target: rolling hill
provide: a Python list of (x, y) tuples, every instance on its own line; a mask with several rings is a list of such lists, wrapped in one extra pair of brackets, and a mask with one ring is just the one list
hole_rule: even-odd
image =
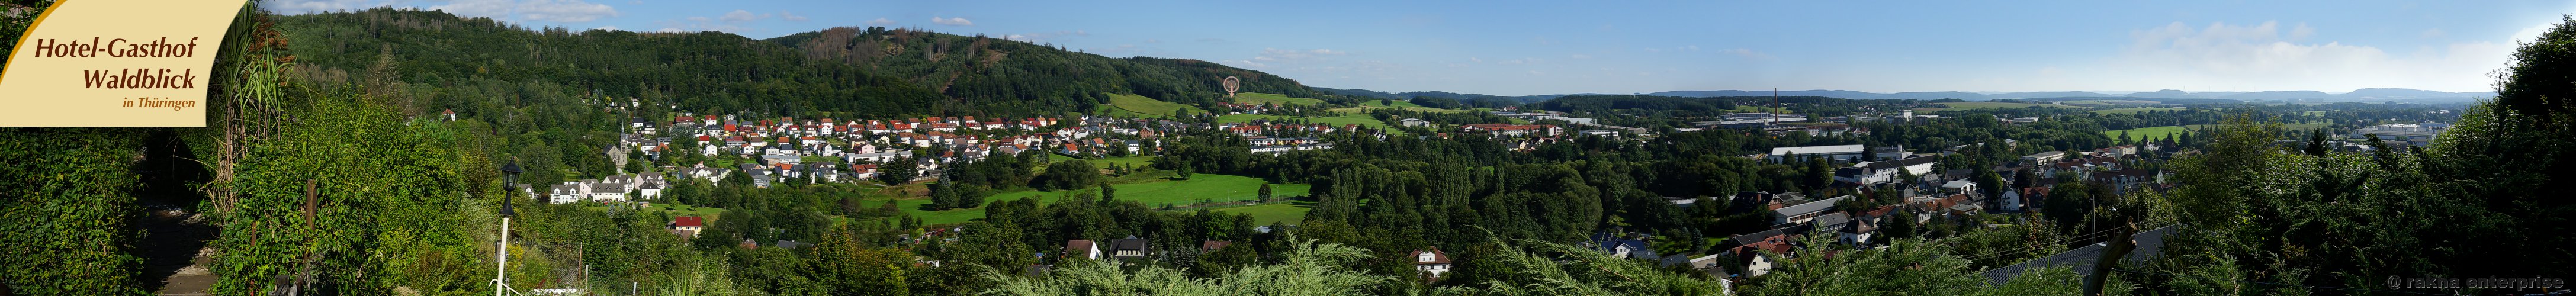
[[(1293, 79), (1199, 60), (1144, 57), (1114, 58), (1021, 41), (905, 29), (842, 27), (759, 40), (722, 32), (667, 33), (527, 27), (486, 18), (469, 18), (438, 11), (381, 8), (344, 12), (329, 12), (277, 17), (302, 72), (325, 84), (365, 80), (384, 56), (382, 67), (401, 83), (424, 85), (476, 85), (477, 91), (439, 94), (435, 96), (516, 96), (551, 89), (586, 89), (589, 96), (659, 100), (686, 110), (786, 114), (841, 113), (865, 117), (968, 115), (1017, 116), (1076, 113), (1111, 99), (1101, 93), (1133, 94), (1173, 103), (1211, 102), (1221, 97), (1219, 81), (1228, 75), (1242, 78), (1244, 91), (1313, 98), (1332, 98)], [(423, 99), (410, 102), (414, 110), (471, 109), (456, 100)]]

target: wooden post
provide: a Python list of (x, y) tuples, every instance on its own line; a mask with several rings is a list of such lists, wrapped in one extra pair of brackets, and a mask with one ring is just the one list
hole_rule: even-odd
[(2108, 245), (2104, 248), (2101, 256), (2094, 265), (2092, 272), (2084, 281), (2083, 291), (2081, 295), (2102, 295), (2105, 283), (2110, 272), (2114, 270), (2116, 265), (2124, 260), (2126, 255), (2134, 249), (2136, 244), (2132, 236), (2138, 231), (2134, 222), (2129, 222), (2126, 227), (2112, 230), (2115, 239), (2107, 241)]
[(317, 209), (318, 195), (316, 180), (312, 179), (306, 180), (305, 196), (303, 208), (303, 217), (308, 228), (312, 226), (314, 222), (314, 214)]

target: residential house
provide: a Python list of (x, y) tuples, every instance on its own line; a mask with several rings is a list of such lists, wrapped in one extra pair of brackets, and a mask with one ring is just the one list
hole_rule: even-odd
[(1063, 257), (1061, 258), (1072, 258), (1099, 259), (1103, 257), (1104, 253), (1096, 245), (1094, 241), (1090, 240), (1069, 240), (1065, 247)]
[(671, 225), (673, 233), (685, 238), (694, 238), (695, 235), (702, 231), (705, 226), (701, 217), (695, 216), (682, 216), (680, 217), (674, 217)]
[(1427, 250), (1419, 250), (1413, 252), (1414, 262), (1418, 272), (1427, 273), (1429, 278), (1438, 278), (1442, 276), (1451, 269), (1452, 261), (1444, 252), (1435, 247), (1432, 247)]
[(1110, 252), (1112, 257), (1118, 259), (1140, 259), (1148, 257), (1150, 255), (1148, 247), (1149, 240), (1140, 238), (1130, 235), (1125, 238), (1112, 240)]
[(1660, 257), (1649, 246), (1645, 240), (1605, 232), (1594, 234), (1592, 246), (1597, 250), (1617, 256), (1652, 260)]
[(627, 201), (626, 195), (629, 191), (629, 183), (610, 183), (602, 182), (589, 186), (590, 190), (587, 196), (590, 199), (596, 201)]
[(2060, 151), (2049, 151), (2028, 155), (2020, 158), (2024, 163), (2033, 165), (2042, 164), (2049, 164), (2062, 161), (2065, 157), (2066, 152)]
[(558, 184), (550, 186), (549, 195), (549, 203), (558, 204), (572, 203), (577, 202), (586, 197), (587, 189), (575, 182), (567, 182), (563, 184)]

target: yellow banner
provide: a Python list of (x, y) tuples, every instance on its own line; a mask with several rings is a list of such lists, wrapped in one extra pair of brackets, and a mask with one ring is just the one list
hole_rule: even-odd
[(0, 126), (27, 127), (96, 126), (131, 127), (152, 126), (175, 127), (205, 127), (213, 64), (228, 25), (247, 0), (62, 0), (44, 12), (11, 51), (5, 68), (0, 68)]

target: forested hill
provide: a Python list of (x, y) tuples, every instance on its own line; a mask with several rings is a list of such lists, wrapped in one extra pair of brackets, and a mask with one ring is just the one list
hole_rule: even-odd
[(412, 115), (446, 109), (468, 112), (504, 105), (567, 104), (583, 98), (637, 99), (647, 104), (668, 104), (699, 112), (751, 112), (766, 115), (807, 116), (827, 111), (865, 117), (960, 115), (1019, 116), (1078, 112), (1109, 98), (1098, 93), (1133, 93), (1178, 102), (1214, 99), (1222, 76), (1242, 76), (1246, 91), (1282, 93), (1302, 97), (1321, 97), (1295, 80), (1191, 59), (1113, 58), (1003, 39), (878, 28), (844, 28), (759, 40), (722, 32), (662, 33), (525, 27), (484, 18), (461, 17), (443, 12), (379, 8), (360, 11), (278, 17), (278, 28), (290, 39), (298, 73), (316, 84), (401, 82), (415, 91), (402, 107)]
[(1055, 98), (1107, 92), (1137, 94), (1166, 101), (1198, 103), (1217, 98), (1222, 91), (1220, 80), (1231, 75), (1243, 81), (1241, 91), (1284, 94), (1291, 97), (1322, 98), (1326, 95), (1289, 78), (1197, 60), (1142, 57), (1112, 58), (1049, 46), (982, 36), (963, 36), (907, 29), (841, 27), (774, 38), (765, 41), (798, 49), (806, 59), (861, 66), (872, 73), (895, 76), (942, 91), (952, 97), (979, 98)]

